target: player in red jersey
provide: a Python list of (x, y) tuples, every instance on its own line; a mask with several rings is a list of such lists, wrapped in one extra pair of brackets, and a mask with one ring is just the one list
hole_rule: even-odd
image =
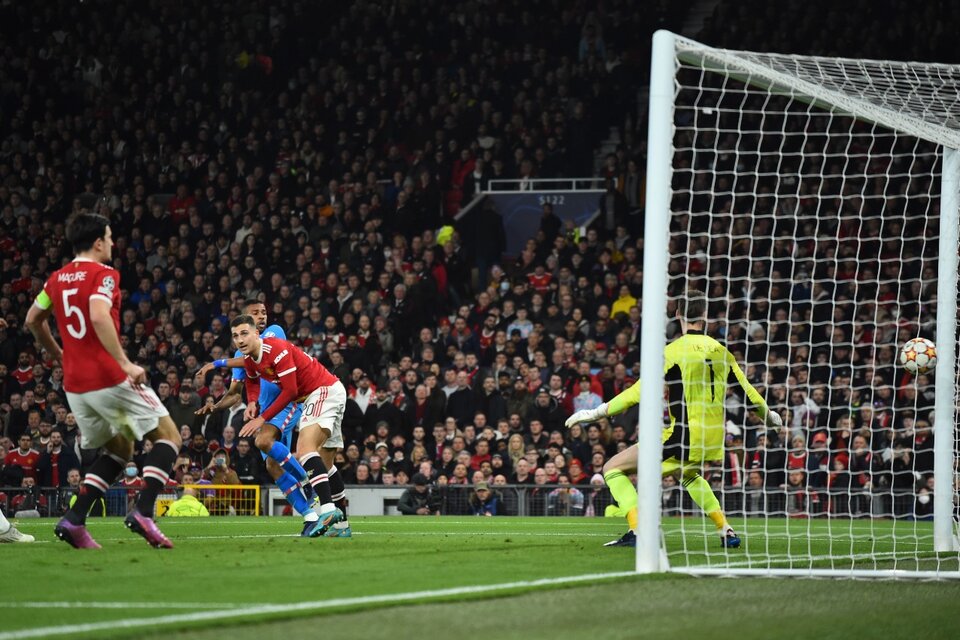
[[(94, 214), (78, 214), (69, 221), (66, 234), (76, 253), (74, 260), (52, 274), (27, 314), (26, 325), (53, 359), (62, 361), (64, 372), (63, 386), (79, 427), (83, 449), (105, 449), (87, 473), (75, 503), (55, 527), (56, 536), (77, 548), (100, 548), (85, 529), (85, 518), (91, 506), (101, 499), (132, 457), (134, 442), (145, 437), (155, 444), (144, 463), (145, 488), (141, 492), (135, 508), (126, 516), (125, 525), (155, 547), (171, 548), (172, 544), (157, 527), (152, 518), (156, 496), (166, 484), (181, 445), (179, 431), (154, 391), (144, 384), (146, 377), (144, 369), (129, 360), (120, 343), (119, 334), (120, 293), (118, 272), (108, 265), (112, 255), (112, 234), (107, 217)], [(47, 321), (52, 314), (55, 318), (63, 348), (54, 339)]]
[(237, 348), (243, 355), (248, 398), (257, 398), (259, 394), (259, 382), (261, 378), (277, 384), (281, 391), (269, 406), (261, 408), (260, 415), (246, 423), (239, 433), (240, 437), (252, 436), (291, 402), (304, 403), (298, 427), (297, 457), (318, 497), (320, 504), (318, 521), (304, 532), (309, 538), (324, 535), (331, 526), (342, 520), (343, 514), (332, 502), (327, 467), (317, 450), (329, 437), (339, 435), (346, 399), (346, 392), (339, 380), (317, 361), (289, 342), (275, 337), (261, 338), (253, 318), (248, 315), (240, 315), (231, 322), (232, 336)]

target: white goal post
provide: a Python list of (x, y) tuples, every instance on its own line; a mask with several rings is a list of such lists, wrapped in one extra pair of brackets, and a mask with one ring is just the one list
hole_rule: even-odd
[[(644, 384), (639, 410), (637, 572), (673, 571), (702, 575), (741, 575), (960, 579), (960, 548), (957, 537), (957, 319), (960, 194), (960, 66), (783, 55), (715, 49), (665, 31), (654, 34), (650, 89), (640, 371)], [(661, 482), (661, 438), (665, 407), (661, 389), (665, 345), (680, 334), (672, 316), (677, 301), (693, 288), (707, 292), (707, 334), (725, 342), (772, 409), (788, 417), (783, 431), (766, 431), (733, 383), (729, 386), (725, 460), (703, 470), (744, 544), (738, 549), (722, 549), (710, 522), (671, 481)], [(934, 340), (939, 354), (935, 374), (909, 379), (891, 358), (906, 339), (920, 335)]]

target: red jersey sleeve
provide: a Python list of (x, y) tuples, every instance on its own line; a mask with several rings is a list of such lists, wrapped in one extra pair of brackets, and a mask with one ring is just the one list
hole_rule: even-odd
[(119, 274), (115, 269), (109, 268), (105, 268), (98, 271), (93, 277), (91, 282), (90, 299), (99, 299), (105, 301), (114, 308), (119, 309), (120, 296), (119, 283)]
[(270, 405), (269, 407), (261, 408), (261, 414), (265, 420), (270, 420), (278, 414), (286, 405), (295, 400), (298, 396), (299, 382), (298, 384), (297, 366), (291, 348), (285, 348), (272, 360), (271, 367), (276, 373), (277, 379), (277, 384), (280, 389), (280, 393)]

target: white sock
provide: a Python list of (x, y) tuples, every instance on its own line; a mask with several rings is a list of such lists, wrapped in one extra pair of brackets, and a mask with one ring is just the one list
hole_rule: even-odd
[(0, 534), (5, 533), (9, 530), (11, 526), (10, 524), (1, 511), (0, 512)]
[(325, 513), (331, 511), (335, 509), (335, 507), (333, 503), (326, 503), (322, 505), (321, 505), (319, 509), (320, 513)]
[(303, 516), (305, 522), (313, 522), (317, 521), (319, 517), (317, 513), (312, 510)]

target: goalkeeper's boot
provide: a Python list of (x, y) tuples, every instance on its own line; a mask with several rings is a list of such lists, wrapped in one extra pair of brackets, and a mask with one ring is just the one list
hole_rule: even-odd
[(16, 527), (11, 524), (6, 531), (0, 534), (0, 543), (31, 543), (35, 541), (34, 536), (22, 533)]
[(325, 537), (329, 537), (352, 538), (352, 531), (348, 522), (346, 521), (341, 521), (328, 528), (325, 534)]
[(125, 519), (124, 523), (127, 528), (141, 536), (154, 548), (173, 548), (173, 544), (159, 529), (153, 519), (142, 514), (138, 509), (134, 508), (129, 513)]
[(102, 547), (92, 538), (84, 525), (77, 525), (70, 523), (65, 517), (58, 522), (55, 528), (55, 535), (75, 548), (82, 549), (99, 549)]
[(628, 530), (620, 539), (603, 544), (607, 547), (636, 547), (636, 536), (634, 530)]
[(739, 548), (741, 545), (741, 539), (732, 528), (727, 528), (721, 535), (721, 546), (724, 548)]
[(334, 509), (320, 514), (318, 520), (310, 523), (311, 526), (305, 530), (306, 536), (311, 538), (323, 536), (331, 526), (343, 520), (343, 513), (339, 509), (335, 508)]

